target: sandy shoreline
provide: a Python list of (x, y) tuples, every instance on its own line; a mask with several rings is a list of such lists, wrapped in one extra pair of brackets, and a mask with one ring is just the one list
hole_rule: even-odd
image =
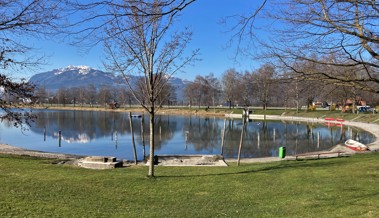
[(5, 154), (9, 154), (22, 155), (29, 156), (46, 158), (59, 159), (77, 159), (82, 158), (82, 156), (66, 154), (56, 153), (52, 153), (40, 151), (29, 150), (10, 145), (6, 144), (0, 144), (0, 153)]

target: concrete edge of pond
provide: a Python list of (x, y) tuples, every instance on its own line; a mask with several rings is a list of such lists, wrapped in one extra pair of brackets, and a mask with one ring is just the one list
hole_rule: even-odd
[[(272, 162), (286, 160), (311, 159), (317, 159), (338, 157), (347, 156), (354, 154), (356, 152), (350, 151), (340, 151), (333, 149), (335, 150), (327, 151), (322, 151), (305, 154), (301, 154), (294, 156), (288, 156), (284, 158), (274, 157), (257, 158), (253, 158), (241, 159), (241, 163), (253, 163)], [(0, 153), (6, 154), (10, 154), (23, 155), (47, 158), (76, 160), (85, 157), (83, 156), (73, 155), (69, 154), (53, 153), (30, 150), (28, 150), (6, 144), (0, 144)], [(343, 122), (333, 120), (335, 121), (328, 121), (329, 123), (340, 124), (356, 127), (364, 130), (374, 135), (375, 141), (367, 145), (371, 152), (379, 150), (379, 124), (365, 123), (344, 120)], [(291, 116), (261, 115), (249, 115), (249, 119), (262, 120), (273, 120), (294, 121), (314, 123), (324, 123), (326, 120), (317, 118), (295, 117)], [(242, 115), (234, 114), (236, 115), (225, 115), (233, 118), (242, 118)], [(225, 159), (225, 163), (232, 162), (236, 162), (236, 159)], [(199, 166), (211, 166), (209, 165), (196, 165)], [(177, 166), (185, 166), (183, 163)]]
[[(160, 166), (228, 166), (224, 159), (221, 155), (157, 155), (157, 160), (156, 158), (157, 164), (155, 165)], [(149, 165), (150, 163), (151, 162), (147, 161), (146, 165)]]

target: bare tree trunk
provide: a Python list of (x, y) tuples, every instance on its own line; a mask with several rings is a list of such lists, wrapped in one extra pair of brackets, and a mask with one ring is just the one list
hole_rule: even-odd
[(154, 177), (154, 162), (155, 164), (154, 157), (154, 129), (155, 131), (154, 122), (154, 114), (155, 116), (154, 108), (152, 108), (149, 113), (150, 117), (150, 148), (149, 163), (149, 167), (148, 176), (153, 177)]
[(130, 127), (131, 131), (132, 141), (133, 149), (133, 153), (134, 157), (135, 165), (137, 165), (137, 158), (136, 149), (134, 135), (133, 127), (132, 122), (132, 114), (130, 111), (129, 113)]
[(267, 105), (265, 102), (264, 109), (264, 120), (266, 120), (267, 106)]
[(146, 151), (145, 153), (145, 144), (144, 129), (144, 115), (142, 115), (141, 120), (141, 135), (143, 150), (143, 156), (145, 160)]

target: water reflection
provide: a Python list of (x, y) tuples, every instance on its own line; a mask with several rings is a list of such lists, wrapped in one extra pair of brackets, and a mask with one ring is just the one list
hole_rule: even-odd
[[(363, 143), (368, 143), (373, 140), (373, 136), (358, 129), (342, 126), (332, 126), (309, 123), (271, 121), (264, 122), (260, 121), (249, 121), (245, 127), (241, 119), (231, 119), (209, 118), (194, 116), (157, 116), (156, 121), (155, 141), (157, 154), (222, 154), (227, 158), (237, 158), (242, 129), (245, 128), (241, 153), (241, 158), (278, 156), (278, 147), (286, 146), (288, 155), (329, 149), (349, 138), (357, 139)], [(37, 150), (85, 155), (110, 155), (125, 159), (133, 159), (130, 121), (131, 120), (137, 149), (138, 159), (143, 159), (148, 152), (149, 132), (149, 125), (147, 117), (143, 118), (130, 118), (128, 113), (96, 111), (42, 111), (35, 111), (38, 118), (28, 132), (23, 134), (5, 123), (1, 124), (0, 142)], [(61, 141), (59, 144), (59, 131), (61, 131)]]

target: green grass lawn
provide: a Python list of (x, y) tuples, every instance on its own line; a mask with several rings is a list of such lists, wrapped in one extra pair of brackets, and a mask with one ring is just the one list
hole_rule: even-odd
[(156, 178), (146, 178), (148, 168), (144, 166), (137, 166), (108, 170), (93, 170), (64, 165), (52, 164), (52, 160), (15, 156), (0, 155), (0, 217), (379, 217), (379, 152), (342, 158), (302, 161), (284, 161), (272, 163), (232, 165), (228, 167), (156, 167)]

